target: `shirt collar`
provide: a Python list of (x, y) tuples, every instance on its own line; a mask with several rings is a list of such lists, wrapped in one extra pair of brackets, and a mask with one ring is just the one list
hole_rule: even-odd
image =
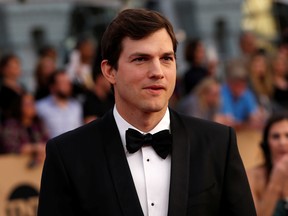
[[(127, 130), (130, 128), (134, 129), (138, 131), (143, 134), (147, 134), (138, 129), (133, 126), (122, 117), (119, 113), (115, 105), (113, 110), (113, 114), (120, 134), (121, 140), (126, 150), (126, 141), (125, 137), (126, 131)], [(158, 132), (162, 130), (167, 130), (167, 128), (170, 132), (170, 115), (168, 107), (167, 109), (164, 116), (161, 120), (153, 129), (148, 132), (149, 133), (153, 134)]]

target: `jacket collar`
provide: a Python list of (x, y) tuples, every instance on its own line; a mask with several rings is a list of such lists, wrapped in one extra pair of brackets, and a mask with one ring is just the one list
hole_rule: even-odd
[(171, 130), (173, 138), (172, 154), (171, 169), (170, 192), (169, 205), (168, 216), (182, 216), (186, 215), (187, 208), (188, 202), (189, 180), (189, 172), (190, 150), (188, 141), (188, 137), (186, 129), (181, 119), (177, 113), (170, 109), (171, 126)]
[(123, 215), (128, 216), (144, 216), (142, 210), (140, 203), (129, 167), (126, 157), (125, 153), (117, 126), (111, 109), (102, 119), (104, 123), (103, 132), (109, 131), (109, 136), (106, 136), (107, 141), (104, 146), (109, 168), (110, 166), (111, 176), (113, 180), (115, 189), (122, 211)]

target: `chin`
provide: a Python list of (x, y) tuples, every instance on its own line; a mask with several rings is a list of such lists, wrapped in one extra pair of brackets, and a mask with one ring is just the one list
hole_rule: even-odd
[(167, 104), (166, 106), (164, 105), (152, 104), (154, 105), (146, 106), (145, 106), (143, 110), (145, 110), (146, 113), (153, 113), (160, 112), (167, 109)]

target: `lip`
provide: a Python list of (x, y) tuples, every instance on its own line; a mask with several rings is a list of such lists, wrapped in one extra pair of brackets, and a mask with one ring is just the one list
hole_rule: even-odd
[(146, 90), (150, 91), (149, 92), (154, 94), (158, 94), (164, 90), (166, 90), (166, 88), (162, 85), (149, 85), (151, 86), (147, 86), (142, 89)]
[(284, 155), (288, 153), (287, 151), (283, 150), (284, 151), (279, 151), (279, 154)]
[(148, 89), (151, 90), (149, 89), (154, 90), (165, 90), (165, 87), (162, 85), (152, 85), (144, 87), (144, 89)]
[(282, 156), (287, 155), (287, 151), (278, 151), (278, 156), (280, 157), (284, 157)]

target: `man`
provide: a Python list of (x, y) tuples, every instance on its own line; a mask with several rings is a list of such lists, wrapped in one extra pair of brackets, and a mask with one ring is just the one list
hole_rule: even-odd
[(38, 115), (42, 118), (47, 128), (50, 137), (54, 137), (63, 133), (81, 126), (82, 122), (82, 108), (80, 103), (74, 99), (71, 98), (72, 90), (72, 85), (67, 74), (63, 71), (57, 71), (52, 74), (49, 80), (49, 85), (51, 94), (47, 97), (37, 102), (36, 105)]
[(84, 123), (88, 123), (100, 117), (101, 117), (109, 110), (114, 106), (114, 96), (111, 90), (111, 88), (110, 84), (101, 72), (95, 72), (93, 75), (94, 85), (93, 89), (91, 91), (87, 91), (85, 94), (83, 105), (83, 109)]
[(241, 65), (235, 63), (227, 65), (227, 82), (222, 88), (221, 95), (222, 99), (222, 103), (221, 112), (226, 117), (225, 121), (218, 121), (231, 126), (237, 129), (244, 129), (248, 127), (260, 127), (261, 119), (263, 119), (259, 111), (259, 108), (255, 97), (253, 93), (248, 86), (248, 77), (245, 68)]
[(239, 47), (240, 51), (239, 56), (234, 57), (236, 58), (229, 59), (226, 65), (235, 64), (241, 65), (243, 67), (247, 70), (247, 74), (248, 76), (248, 72), (249, 64), (253, 55), (255, 54), (257, 50), (256, 37), (254, 33), (249, 31), (243, 31), (239, 36)]
[(115, 108), (103, 117), (85, 126), (54, 139), (47, 144), (47, 156), (43, 172), (39, 204), (39, 216), (50, 215), (77, 215), (138, 216), (147, 215), (151, 216), (218, 215), (256, 215), (246, 175), (237, 149), (234, 131), (227, 127), (197, 119), (181, 116), (168, 108), (168, 101), (174, 91), (176, 76), (176, 63), (175, 56), (177, 44), (171, 24), (160, 13), (137, 9), (129, 9), (120, 13), (108, 27), (103, 37), (102, 44), (102, 73), (113, 86), (115, 95)]

